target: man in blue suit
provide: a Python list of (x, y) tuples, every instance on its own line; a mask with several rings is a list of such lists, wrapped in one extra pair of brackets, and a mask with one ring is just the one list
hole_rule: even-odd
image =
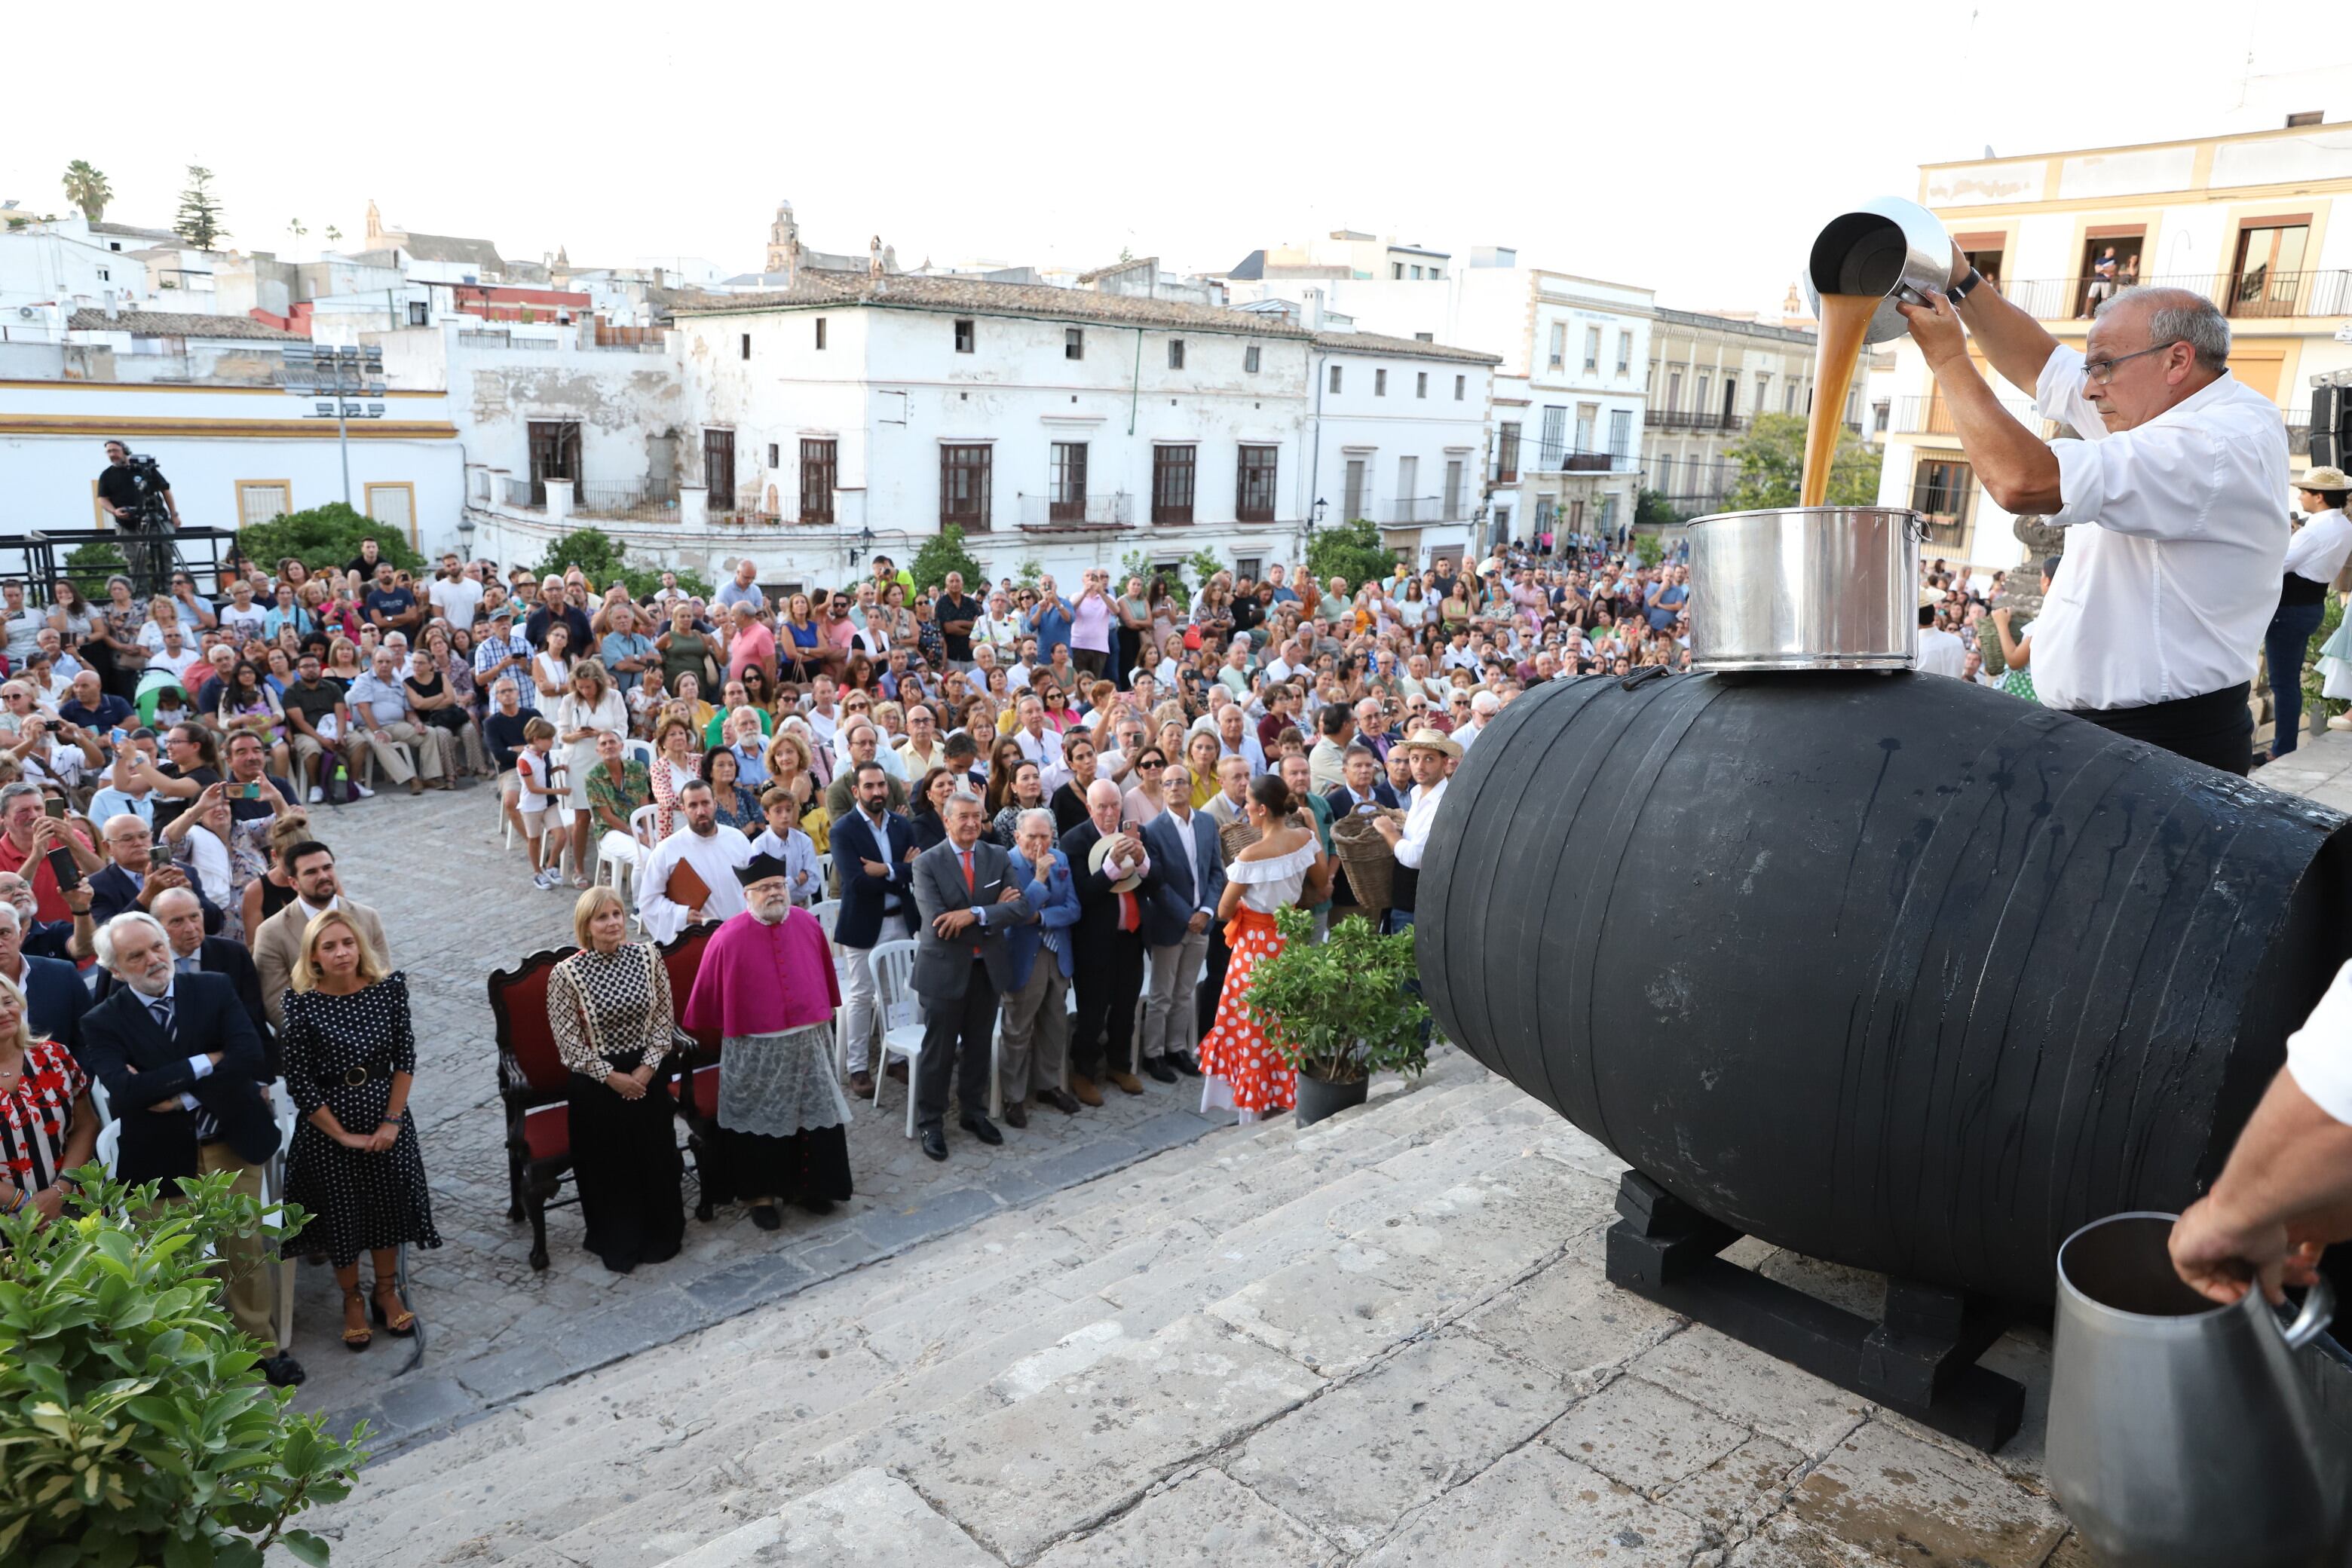
[[(93, 1078), (105, 1086), (121, 1130), (116, 1175), (127, 1184), (157, 1180), (165, 1197), (178, 1194), (180, 1180), (227, 1171), (238, 1194), (259, 1197), (263, 1165), (279, 1147), (278, 1125), (262, 1089), (263, 1045), (228, 978), (178, 971), (167, 931), (152, 915), (132, 910), (118, 917), (98, 933), (99, 959), (121, 984), (85, 1016), (81, 1060)], [(278, 1352), (271, 1320), (274, 1291), (261, 1235), (221, 1238), (229, 1312), (237, 1328), (272, 1348), (261, 1367), (273, 1384), (299, 1384), (303, 1371), (292, 1358)]]
[(1170, 763), (1160, 781), (1164, 810), (1142, 827), (1143, 843), (1163, 879), (1159, 897), (1145, 905), (1142, 928), (1150, 963), (1143, 1026), (1139, 1043), (1142, 1070), (1159, 1082), (1174, 1082), (1179, 1074), (1198, 1077), (1200, 1070), (1192, 1054), (1197, 1039), (1194, 995), (1210, 946), (1210, 930), (1227, 883), (1216, 825), (1207, 815), (1192, 810), (1192, 775), (1184, 763)]
[(0, 900), (0, 975), (16, 985), (25, 999), (26, 1026), (34, 1036), (54, 1040), (81, 1061), (81, 1020), (91, 1005), (90, 994), (73, 963), (24, 953), (22, 919), (13, 906)]
[[(866, 954), (884, 941), (911, 939), (916, 933), (916, 902), (912, 889), (913, 836), (910, 823), (888, 810), (890, 776), (877, 762), (859, 763), (853, 777), (855, 809), (836, 818), (831, 827), (830, 847), (843, 904), (835, 927), (835, 942), (853, 952), (845, 967), (843, 1026), (853, 1091), (869, 1097), (873, 1091), (868, 1052), (882, 1032), (875, 983)], [(903, 1068), (894, 1063), (893, 1077), (903, 1075)]]
[(153, 913), (153, 900), (171, 887), (189, 888), (198, 899), (204, 913), (205, 934), (218, 935), (225, 921), (222, 912), (205, 898), (200, 886), (176, 865), (154, 862), (152, 837), (147, 823), (128, 813), (115, 816), (100, 826), (103, 846), (110, 862), (88, 879), (91, 893), (90, 913), (93, 925), (102, 927), (117, 915), (133, 908)]
[(1069, 929), (1079, 918), (1080, 907), (1069, 862), (1055, 846), (1055, 821), (1050, 812), (1040, 808), (1022, 814), (1016, 834), (1016, 874), (1027, 878), (1023, 898), (1032, 916), (1006, 931), (1011, 983), (1003, 993), (1000, 1080), (1006, 1123), (1018, 1129), (1027, 1126), (1026, 1100), (1032, 1096), (1066, 1114), (1076, 1115), (1081, 1103), (1060, 1085), (1070, 1029), (1066, 1000), (1074, 968)]

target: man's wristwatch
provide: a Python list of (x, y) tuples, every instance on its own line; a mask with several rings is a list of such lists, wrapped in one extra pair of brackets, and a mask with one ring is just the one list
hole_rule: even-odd
[(1984, 280), (1979, 269), (1971, 266), (1966, 277), (1948, 289), (1947, 298), (1957, 308)]

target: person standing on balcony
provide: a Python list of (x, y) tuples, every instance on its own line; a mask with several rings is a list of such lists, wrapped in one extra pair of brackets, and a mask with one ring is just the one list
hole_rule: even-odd
[[(2230, 325), (2214, 303), (2189, 290), (2147, 286), (2101, 303), (2082, 352), (2063, 345), (2025, 310), (1989, 289), (1956, 246), (1948, 292), (1899, 307), (1927, 362), (1973, 470), (1996, 505), (2074, 530), (2063, 572), (2037, 626), (2032, 671), (2039, 700), (2106, 728), (2241, 776), (2252, 765), (2250, 693), (2257, 650), (2278, 599), (2288, 540), (2286, 433), (2276, 405), (2229, 374)], [(1969, 336), (2011, 384), (2034, 391), (2041, 415), (2081, 432), (2084, 438), (2046, 442), (2006, 411), (1970, 360)]]

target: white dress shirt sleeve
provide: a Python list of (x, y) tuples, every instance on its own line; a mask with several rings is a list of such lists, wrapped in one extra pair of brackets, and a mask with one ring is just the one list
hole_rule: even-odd
[(2352, 963), (2346, 963), (2300, 1029), (2288, 1037), (2286, 1068), (2302, 1091), (2336, 1121), (2352, 1125)]
[(2352, 522), (2342, 510), (2330, 510), (2313, 514), (2292, 538), (2284, 558), (2284, 570), (2323, 584), (2333, 582), (2352, 552)]

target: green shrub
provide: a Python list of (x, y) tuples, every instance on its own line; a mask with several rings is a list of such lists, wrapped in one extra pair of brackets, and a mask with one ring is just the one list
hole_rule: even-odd
[(1353, 915), (1335, 923), (1324, 943), (1311, 942), (1312, 916), (1295, 906), (1276, 911), (1275, 923), (1286, 944), (1281, 952), (1251, 970), (1247, 1000), (1263, 1017), (1276, 1021), (1268, 1036), (1294, 1069), (1333, 1083), (1353, 1083), (1383, 1069), (1416, 1075), (1424, 1070), (1431, 1013), (1419, 995), (1406, 988), (1417, 975), (1412, 926), (1392, 935), (1380, 935), (1370, 921)]
[(660, 573), (665, 570), (675, 572), (680, 589), (707, 600), (713, 592), (709, 583), (695, 574), (675, 567), (648, 567), (631, 563), (620, 544), (596, 528), (583, 528), (573, 531), (552, 543), (532, 571), (535, 576), (560, 575), (575, 565), (599, 590), (617, 581), (625, 583), (634, 597), (645, 598), (660, 589)]
[(105, 586), (107, 577), (116, 574), (128, 574), (128, 564), (120, 548), (109, 541), (93, 540), (78, 546), (68, 553), (64, 563), (65, 574), (85, 596), (94, 602), (104, 602), (108, 596)]
[(1373, 521), (1360, 519), (1316, 529), (1310, 535), (1306, 553), (1306, 570), (1318, 583), (1327, 583), (1332, 576), (1343, 577), (1351, 590), (1372, 579), (1387, 579), (1397, 563), (1396, 554), (1382, 543), (1378, 526)]
[[(363, 1460), (364, 1424), (347, 1441), (330, 1435), (320, 1415), (290, 1411), (293, 1389), (271, 1389), (256, 1369), (266, 1347), (236, 1331), (221, 1305), (208, 1247), (222, 1237), (252, 1234), (263, 1223), (260, 1202), (231, 1192), (232, 1174), (221, 1172), (186, 1186), (186, 1200), (152, 1208), (156, 1184), (126, 1189), (92, 1166), (79, 1173), (83, 1194), (57, 1223), (39, 1228), (31, 1209), (0, 1221), (0, 1562), (34, 1568), (260, 1568), (265, 1549), (278, 1542), (304, 1563), (326, 1563), (327, 1544), (287, 1523), (307, 1508), (343, 1499)], [(298, 1229), (303, 1216), (289, 1205), (286, 1218)]]
[(2320, 649), (2342, 625), (2345, 612), (2344, 598), (2331, 593), (2326, 598), (2322, 623), (2306, 645), (2305, 665), (2301, 679), (2306, 710), (2305, 724), (2307, 730), (2310, 721), (2307, 714), (2315, 710), (2333, 718), (2346, 711), (2352, 704), (2344, 700), (2326, 698), (2322, 694), (2323, 680), (2317, 667)]
[(237, 546), (248, 559), (274, 574), (279, 562), (291, 556), (315, 571), (325, 569), (340, 571), (360, 556), (362, 541), (372, 538), (377, 542), (381, 558), (411, 572), (422, 570), (425, 563), (399, 527), (383, 524), (339, 501), (278, 516), (267, 522), (247, 525), (238, 531)]
[(964, 578), (968, 594), (977, 587), (984, 591), (988, 580), (981, 564), (966, 547), (961, 528), (948, 524), (937, 534), (925, 539), (907, 569), (919, 588), (942, 588), (948, 573), (960, 572)]

